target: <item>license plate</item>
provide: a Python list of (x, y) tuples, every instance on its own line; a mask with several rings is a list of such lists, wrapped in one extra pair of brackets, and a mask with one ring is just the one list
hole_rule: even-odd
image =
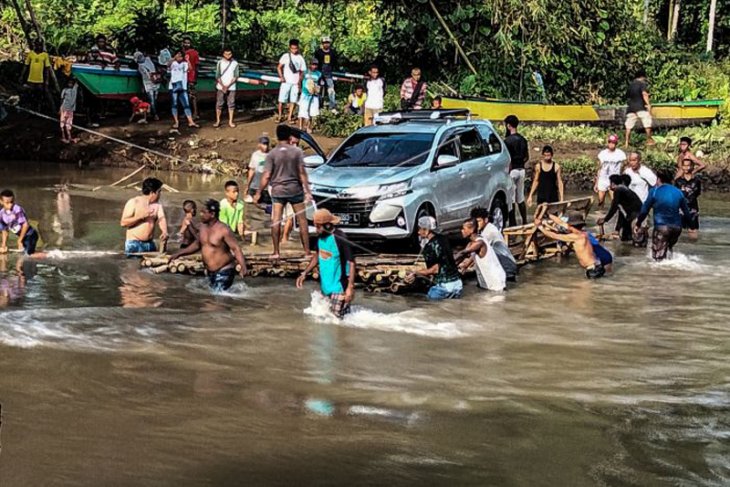
[(334, 215), (341, 219), (341, 225), (359, 225), (360, 221), (360, 215), (356, 213), (339, 213)]

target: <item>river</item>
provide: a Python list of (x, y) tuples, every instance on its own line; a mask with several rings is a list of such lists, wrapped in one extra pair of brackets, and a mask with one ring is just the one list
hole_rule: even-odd
[[(654, 265), (644, 252), (610, 243), (618, 258), (614, 277), (588, 283), (572, 257), (523, 267), (518, 284), (503, 295), (479, 293), (470, 282), (464, 300), (434, 305), (417, 296), (358, 295), (355, 312), (341, 323), (326, 319), (312, 283), (299, 292), (290, 281), (259, 278), (236, 284), (226, 295), (210, 295), (202, 280), (172, 275), (152, 275), (120, 256), (55, 252), (49, 260), (21, 263), (27, 278), (18, 278), (16, 254), (0, 260), (0, 396), (2, 407), (0, 486), (52, 486), (386, 485), (728, 485), (730, 479), (730, 205), (727, 196), (707, 195), (702, 200), (702, 238), (694, 244), (683, 238), (672, 261)], [(118, 223), (122, 203), (132, 192), (73, 192), (67, 201), (46, 188), (64, 182), (104, 184), (123, 176), (124, 171), (29, 165), (1, 169), (2, 185), (11, 185), (31, 217), (38, 220), (47, 245), (68, 250), (120, 251), (123, 235)], [(179, 223), (183, 197), (199, 199), (213, 188), (220, 197), (221, 180), (197, 175), (163, 175), (167, 182), (189, 193), (164, 196), (171, 223)]]

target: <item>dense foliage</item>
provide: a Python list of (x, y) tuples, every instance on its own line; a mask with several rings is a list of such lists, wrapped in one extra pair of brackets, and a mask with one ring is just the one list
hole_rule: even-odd
[[(109, 34), (117, 48), (128, 51), (137, 47), (158, 48), (178, 45), (182, 33), (190, 33), (201, 52), (214, 53), (221, 48), (221, 4), (227, 5), (227, 40), (239, 57), (260, 61), (274, 61), (283, 51), (290, 36), (301, 39), (305, 53), (312, 53), (323, 34), (332, 35), (350, 70), (362, 71), (372, 61), (380, 63), (391, 80), (402, 78), (413, 64), (423, 67), (429, 80), (437, 79), (464, 93), (510, 98), (535, 99), (544, 96), (532, 78), (535, 71), (543, 77), (547, 100), (554, 102), (623, 102), (627, 82), (640, 67), (647, 70), (652, 86), (652, 93), (656, 100), (677, 100), (716, 97), (729, 98), (730, 63), (721, 60), (730, 51), (730, 0), (718, 0), (714, 60), (704, 54), (709, 0), (682, 0), (677, 34), (673, 42), (667, 41), (669, 0), (650, 0), (647, 23), (643, 21), (644, 0), (594, 0), (590, 2), (554, 0), (437, 0), (433, 1), (478, 73), (470, 72), (427, 0), (400, 2), (380, 0), (343, 1), (339, 0), (134, 0), (30, 0), (52, 51), (63, 54), (86, 49), (97, 32)], [(22, 52), (22, 34), (12, 4), (24, 5), (25, 1), (0, 0), (0, 50)]]

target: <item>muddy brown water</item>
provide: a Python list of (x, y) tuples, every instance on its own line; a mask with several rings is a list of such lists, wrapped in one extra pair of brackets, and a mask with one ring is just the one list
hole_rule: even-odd
[[(311, 284), (300, 292), (288, 280), (254, 279), (237, 285), (226, 295), (211, 295), (202, 281), (174, 275), (153, 276), (120, 256), (55, 252), (49, 260), (21, 263), (27, 278), (18, 278), (16, 254), (0, 261), (0, 396), (2, 411), (0, 486), (58, 486), (378, 485), (728, 485), (730, 479), (730, 207), (727, 197), (703, 196), (702, 236), (695, 244), (682, 238), (673, 261), (654, 265), (643, 252), (611, 243), (618, 260), (614, 277), (587, 283), (573, 258), (524, 267), (516, 285), (503, 295), (480, 293), (469, 282), (464, 300), (433, 305), (416, 296), (358, 295), (355, 312), (341, 323), (327, 318)], [(65, 181), (95, 185), (119, 179), (125, 172), (28, 165), (0, 169), (1, 185), (13, 187), (50, 247), (78, 251), (120, 251), (123, 234), (118, 225), (121, 204), (131, 193), (72, 194), (68, 203), (43, 188)], [(191, 175), (163, 175), (170, 184), (189, 192), (167, 198), (171, 223), (180, 221), (179, 199), (220, 193), (221, 180)]]

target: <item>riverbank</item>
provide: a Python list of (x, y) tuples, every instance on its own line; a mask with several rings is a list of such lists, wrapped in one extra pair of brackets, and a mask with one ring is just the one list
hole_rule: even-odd
[[(143, 125), (128, 122), (126, 117), (117, 116), (105, 119), (102, 127), (93, 130), (99, 134), (76, 131), (79, 143), (68, 145), (61, 143), (56, 122), (17, 112), (10, 114), (0, 129), (0, 146), (3, 160), (14, 160), (68, 163), (80, 166), (137, 167), (143, 163), (152, 169), (199, 173), (211, 173), (234, 176), (243, 174), (251, 153), (255, 150), (257, 138), (266, 133), (274, 140), (276, 124), (273, 117), (259, 113), (237, 113), (237, 126), (214, 128), (212, 120), (204, 119), (199, 121), (200, 129), (189, 129), (184, 123), (178, 131), (172, 130), (168, 119)], [(552, 144), (558, 162), (562, 163), (567, 187), (574, 190), (591, 190), (595, 173), (595, 157), (602, 147), (600, 129), (560, 127), (546, 129), (526, 127), (533, 161), (539, 160), (542, 145)], [(707, 158), (708, 166), (703, 177), (706, 190), (730, 192), (730, 161), (722, 151)], [(645, 156), (645, 162), (651, 167), (656, 168), (673, 165), (673, 144), (665, 143), (655, 148), (639, 148)], [(326, 152), (335, 148), (343, 139), (315, 134), (315, 139)], [(103, 136), (113, 137), (126, 143), (116, 142)], [(143, 148), (169, 156), (146, 152)]]

